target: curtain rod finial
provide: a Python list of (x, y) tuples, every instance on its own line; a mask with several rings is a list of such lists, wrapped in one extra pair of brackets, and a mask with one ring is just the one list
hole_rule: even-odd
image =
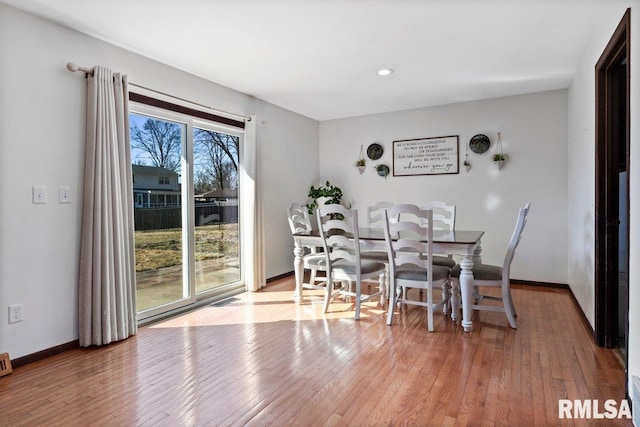
[(72, 72), (76, 72), (80, 70), (80, 67), (76, 64), (72, 62), (68, 62), (66, 66), (68, 70)]
[(73, 62), (69, 62), (66, 66), (68, 70), (72, 72), (76, 72), (80, 71), (91, 75), (93, 74), (93, 68), (88, 68), (82, 67)]

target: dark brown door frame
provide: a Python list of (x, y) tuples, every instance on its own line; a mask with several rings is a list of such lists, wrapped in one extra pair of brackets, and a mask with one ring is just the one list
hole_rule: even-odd
[[(620, 119), (626, 120), (623, 126), (626, 142), (626, 169), (629, 174), (630, 121), (630, 9), (627, 10), (595, 67), (596, 106), (595, 201), (595, 342), (600, 346), (612, 348), (617, 346), (618, 306), (618, 230), (619, 226), (618, 201), (618, 152), (615, 141)], [(614, 76), (621, 65), (626, 68), (625, 112), (620, 110), (619, 103), (614, 103), (616, 87)]]

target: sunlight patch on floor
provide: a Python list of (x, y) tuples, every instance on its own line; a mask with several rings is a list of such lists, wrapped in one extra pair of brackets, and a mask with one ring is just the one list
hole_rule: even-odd
[[(335, 297), (326, 314), (322, 313), (324, 294), (321, 290), (315, 291), (305, 291), (304, 300), (300, 303), (294, 302), (292, 291), (264, 292), (248, 292), (235, 296), (233, 301), (228, 304), (212, 305), (200, 308), (192, 312), (151, 325), (150, 328), (172, 328), (248, 324), (276, 322), (283, 321), (306, 321), (328, 319), (347, 319), (355, 321), (355, 304), (351, 301), (344, 302), (339, 296)], [(371, 317), (377, 318), (385, 312), (378, 301), (364, 302), (361, 307), (361, 321)], [(292, 315), (289, 305), (296, 305), (296, 309)]]

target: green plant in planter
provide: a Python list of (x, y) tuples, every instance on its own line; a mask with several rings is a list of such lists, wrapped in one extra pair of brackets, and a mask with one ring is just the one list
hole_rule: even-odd
[(367, 165), (366, 164), (366, 163), (365, 159), (360, 159), (356, 161), (355, 164), (356, 167), (363, 166)]
[(333, 185), (328, 181), (324, 184), (326, 185), (317, 187), (311, 186), (308, 195), (311, 199), (313, 200), (305, 205), (307, 207), (309, 215), (313, 215), (318, 207), (318, 199), (325, 197), (329, 199), (324, 204), (340, 204), (342, 200), (343, 195), (342, 190), (338, 187)]
[(505, 154), (499, 153), (497, 153), (493, 155), (493, 161), (503, 161), (507, 159), (507, 157)]

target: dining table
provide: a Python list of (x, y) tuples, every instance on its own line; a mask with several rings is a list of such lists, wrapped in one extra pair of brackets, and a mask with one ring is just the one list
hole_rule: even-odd
[[(460, 289), (452, 289), (452, 308), (451, 312), (452, 320), (457, 320), (457, 294), (460, 294), (462, 309), (462, 316), (461, 325), (466, 333), (472, 330), (472, 311), (471, 307), (473, 296), (473, 266), (481, 263), (481, 241), (484, 231), (474, 230), (433, 230), (433, 254), (456, 255), (461, 257), (459, 262), (461, 269), (459, 280)], [(299, 302), (303, 301), (303, 282), (304, 278), (303, 263), (303, 258), (306, 246), (323, 247), (323, 240), (319, 230), (292, 233), (294, 241), (294, 270), (296, 283), (294, 297), (295, 301)], [(382, 252), (386, 251), (386, 247), (384, 235), (382, 228), (376, 227), (358, 227), (361, 251), (373, 251)]]

